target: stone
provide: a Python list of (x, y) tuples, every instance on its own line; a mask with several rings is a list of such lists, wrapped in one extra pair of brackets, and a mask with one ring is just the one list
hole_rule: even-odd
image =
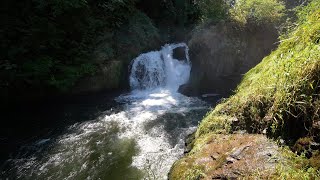
[(237, 160), (234, 158), (229, 156), (229, 157), (226, 158), (226, 162), (227, 164), (231, 164), (235, 162)]
[(216, 94), (220, 94), (225, 97), (230, 95), (239, 83), (246, 72), (256, 65), (275, 48), (278, 36), (277, 30), (275, 28), (265, 27), (253, 30), (253, 28), (247, 27), (243, 29), (235, 27), (238, 26), (231, 22), (219, 22), (221, 23), (209, 25), (192, 34), (191, 38), (188, 43), (190, 59), (192, 67), (190, 76), (188, 93), (193, 92), (197, 92), (200, 94), (205, 94), (209, 93)]
[(267, 134), (267, 129), (264, 129), (262, 132), (262, 134)]
[(193, 96), (197, 96), (199, 95), (198, 91), (190, 86), (190, 84), (184, 84), (180, 86), (179, 85), (178, 92), (180, 93), (186, 95), (184, 96), (189, 96), (189, 97)]
[(173, 48), (173, 53), (172, 57), (175, 59), (180, 60), (185, 60), (187, 59), (186, 56), (185, 50), (186, 51), (185, 47), (179, 47), (174, 49)]
[(252, 144), (247, 144), (249, 145), (242, 146), (236, 149), (231, 152), (230, 157), (234, 158), (235, 159), (240, 160), (241, 158), (240, 157), (241, 153), (242, 153), (247, 149), (252, 146), (250, 145)]

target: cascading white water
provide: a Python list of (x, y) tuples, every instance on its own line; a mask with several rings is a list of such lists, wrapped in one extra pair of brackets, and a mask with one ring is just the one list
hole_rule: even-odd
[[(179, 86), (187, 82), (189, 78), (191, 67), (188, 51), (189, 51), (188, 46), (184, 43), (177, 44), (166, 45), (159, 51), (154, 51), (143, 54), (133, 60), (132, 65), (130, 77), (130, 85), (132, 89), (150, 89), (160, 87), (165, 87), (171, 90), (176, 91)], [(173, 59), (172, 55), (174, 49), (181, 47), (185, 48), (186, 60), (181, 60)]]
[[(115, 100), (121, 104), (121, 110), (93, 120), (71, 126), (68, 132), (55, 140), (48, 140), (53, 142), (48, 149), (27, 157), (21, 157), (11, 160), (15, 167), (6, 173), (10, 174), (16, 173), (15, 178), (30, 179), (158, 179), (156, 180), (167, 179), (167, 175), (172, 165), (184, 153), (184, 140), (187, 135), (194, 131), (198, 122), (208, 110), (208, 105), (204, 102), (197, 98), (183, 96), (177, 92), (178, 87), (188, 81), (191, 67), (187, 45), (183, 43), (166, 45), (159, 51), (154, 51), (143, 54), (133, 60), (131, 65), (130, 84), (133, 92), (119, 96)], [(185, 47), (186, 60), (179, 60), (172, 58), (173, 50), (179, 47)], [(35, 143), (35, 149), (42, 145), (43, 140)]]
[[(133, 161), (132, 165), (140, 169), (147, 170), (148, 178), (155, 179), (166, 179), (171, 166), (177, 158), (183, 154), (184, 148), (184, 138), (195, 129), (195, 125), (199, 117), (192, 116), (192, 113), (202, 111), (207, 108), (205, 103), (198, 99), (184, 96), (177, 92), (179, 86), (187, 82), (190, 76), (191, 64), (188, 53), (189, 49), (185, 43), (169, 44), (162, 47), (161, 51), (154, 51), (142, 54), (132, 61), (130, 76), (130, 85), (132, 89), (131, 93), (127, 95), (123, 95), (117, 98), (118, 101), (126, 102), (128, 107), (127, 121), (122, 121), (126, 118), (120, 118), (126, 130), (120, 137), (130, 138), (134, 137), (140, 150), (139, 154), (133, 157)], [(182, 46), (185, 50), (185, 55), (186, 59), (180, 60), (173, 58), (173, 50)], [(180, 123), (184, 124), (181, 127)]]

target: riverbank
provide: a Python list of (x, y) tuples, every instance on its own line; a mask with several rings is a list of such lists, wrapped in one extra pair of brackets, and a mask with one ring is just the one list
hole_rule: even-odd
[[(320, 66), (319, 55), (320, 4), (319, 0), (314, 0), (308, 5), (300, 9), (297, 13), (299, 17), (298, 26), (282, 39), (278, 48), (262, 60), (262, 62), (245, 74), (234, 95), (223, 101), (212, 110), (202, 121), (198, 127), (195, 137), (191, 144), (192, 150), (184, 157), (175, 163), (170, 174), (171, 179), (212, 179), (217, 175), (227, 178), (249, 178), (253, 176), (261, 178), (279, 178), (300, 179), (304, 177), (312, 179), (320, 177), (319, 170), (319, 122), (320, 76), (319, 78)], [(265, 162), (257, 160), (250, 171), (243, 171), (242, 167), (222, 166), (229, 163), (228, 158), (233, 148), (240, 149), (232, 139), (239, 139), (236, 135), (239, 131), (246, 134), (245, 136), (257, 136), (254, 134), (264, 134), (286, 149), (290, 148), (296, 154), (279, 150), (278, 152), (282, 157), (286, 157), (285, 163), (277, 162), (272, 170), (268, 169), (259, 169)], [(217, 158), (210, 158), (214, 152), (214, 148), (209, 148), (206, 152), (207, 147), (214, 147), (216, 141), (228, 142), (222, 150), (222, 154)], [(206, 163), (216, 163), (215, 161), (221, 162), (219, 166), (206, 166)], [(231, 175), (226, 172), (229, 167), (237, 173)], [(206, 158), (211, 162), (201, 163), (201, 158)], [(227, 139), (223, 140), (219, 136), (231, 137), (231, 141)], [(249, 155), (256, 158), (257, 152)], [(251, 142), (244, 142), (245, 146)], [(214, 174), (219, 171), (223, 173)]]

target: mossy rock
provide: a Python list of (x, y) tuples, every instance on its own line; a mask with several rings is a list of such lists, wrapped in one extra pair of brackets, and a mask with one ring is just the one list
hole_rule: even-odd
[[(295, 148), (300, 152), (300, 156), (289, 150), (279, 151), (284, 159), (283, 163), (278, 164), (271, 172), (266, 172), (267, 176), (261, 175), (261, 172), (243, 171), (238, 177), (248, 178), (259, 177), (263, 179), (320, 179), (318, 150), (310, 148), (312, 143), (320, 144), (319, 122), (320, 112), (320, 26), (320, 0), (313, 0), (309, 4), (298, 11), (299, 18), (298, 25), (293, 29), (289, 35), (282, 39), (279, 47), (268, 56), (263, 59), (262, 62), (245, 74), (234, 95), (222, 101), (212, 112), (208, 113), (197, 129), (195, 141), (192, 149), (188, 155), (175, 163), (170, 176), (173, 178), (187, 179), (188, 172), (199, 172), (193, 174), (200, 174), (205, 178), (212, 178), (214, 174), (218, 172), (219, 167), (201, 160), (211, 152), (216, 151), (217, 147), (224, 144), (228, 147), (226, 143), (220, 139), (225, 136), (236, 137), (233, 143), (238, 143), (241, 138), (230, 133), (239, 130), (246, 130), (250, 133), (260, 133), (265, 132), (269, 137), (277, 139), (282, 139), (292, 148), (297, 141)], [(232, 178), (233, 176), (225, 175), (219, 178)], [(306, 154), (306, 150), (311, 152), (310, 156)], [(215, 158), (216, 161), (222, 158)], [(309, 160), (305, 157), (311, 157)], [(207, 149), (211, 146), (211, 150)], [(196, 168), (200, 166), (204, 168)]]

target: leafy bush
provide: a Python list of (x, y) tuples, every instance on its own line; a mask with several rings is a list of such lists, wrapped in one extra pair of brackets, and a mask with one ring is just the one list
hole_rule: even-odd
[[(30, 87), (45, 87), (61, 89), (65, 90), (71, 87), (83, 76), (92, 74), (96, 69), (96, 62), (90, 62), (92, 54), (100, 42), (99, 38), (108, 35), (108, 37), (101, 40), (110, 44), (104, 47), (105, 51), (105, 60), (111, 60), (115, 57), (123, 54), (123, 47), (134, 46), (138, 45), (140, 50), (150, 45), (147, 40), (157, 35), (157, 31), (148, 17), (136, 9), (136, 0), (30, 0), (26, 1), (10, 0), (5, 0), (0, 2), (0, 18), (1, 22), (0, 31), (0, 60), (7, 63), (0, 63), (1, 69), (1, 84), (6, 84), (6, 87), (18, 87), (24, 84)], [(125, 41), (121, 40), (127, 36), (131, 37)]]
[(237, 0), (234, 6), (230, 10), (230, 14), (231, 18), (238, 22), (242, 24), (247, 24), (245, 23), (252, 22), (258, 24), (266, 24), (275, 23), (279, 22), (279, 21), (284, 14), (283, 15), (285, 8), (284, 3), (278, 0)]
[(76, 81), (80, 78), (86, 75), (94, 75), (96, 72), (96, 67), (92, 64), (88, 63), (86, 64), (82, 64), (79, 66), (74, 66), (76, 65), (71, 66), (61, 65), (57, 65), (56, 70), (60, 72), (55, 74), (57, 75), (51, 75), (50, 79), (46, 79), (46, 83), (52, 86), (53, 86), (61, 91), (66, 91), (75, 84)]
[(195, 2), (195, 7), (199, 14), (199, 17), (201, 21), (212, 20), (218, 20), (225, 19), (227, 16), (228, 7), (225, 1), (225, 0), (200, 0)]
[(138, 53), (142, 51), (145, 47), (149, 47), (147, 46), (155, 43), (149, 40), (157, 39), (159, 37), (158, 33), (158, 29), (154, 26), (151, 19), (143, 13), (139, 12), (135, 12), (133, 16), (129, 18), (128, 23), (127, 23), (120, 27), (115, 36), (117, 42), (118, 48), (117, 46), (118, 54), (121, 56), (126, 50), (128, 56), (127, 60), (131, 60), (132, 57), (133, 59), (132, 53), (130, 57), (130, 49), (127, 48), (134, 48), (136, 49), (132, 52)]

